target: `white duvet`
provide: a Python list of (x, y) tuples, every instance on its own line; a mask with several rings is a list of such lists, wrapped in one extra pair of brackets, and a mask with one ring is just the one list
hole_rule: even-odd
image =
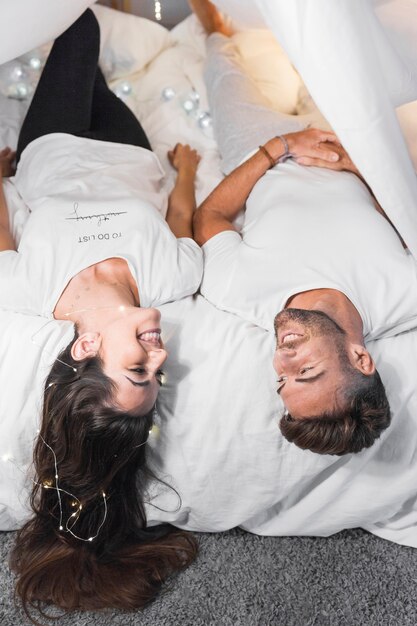
[[(417, 381), (417, 331), (377, 342), (369, 346), (385, 382), (393, 411), (393, 425), (370, 450), (344, 457), (321, 456), (299, 450), (281, 437), (278, 427), (281, 406), (274, 390), (275, 378), (272, 366), (273, 338), (264, 331), (211, 306), (200, 295), (161, 307), (164, 337), (170, 357), (167, 363), (167, 385), (161, 390), (159, 406), (160, 422), (159, 435), (152, 438), (152, 457), (157, 473), (181, 495), (180, 501), (173, 490), (156, 483), (150, 487), (148, 515), (151, 524), (166, 520), (189, 530), (217, 531), (239, 526), (256, 533), (274, 535), (328, 535), (345, 528), (359, 526), (392, 541), (417, 547)], [(193, 144), (204, 155), (199, 172), (197, 195), (201, 200), (220, 179), (218, 152), (209, 131), (201, 129), (195, 116), (187, 116), (181, 104), (193, 88), (200, 95), (200, 114), (208, 108), (201, 74), (205, 40), (194, 18), (189, 18), (169, 35), (163, 29), (151, 31), (156, 51), (141, 67), (132, 63), (123, 75), (117, 52), (118, 35), (112, 38), (110, 27), (121, 17), (99, 8), (99, 18), (108, 36), (104, 59), (111, 59), (115, 89), (126, 79), (132, 89), (127, 101), (140, 117), (167, 172), (166, 186), (172, 185), (173, 175), (166, 160), (165, 151), (179, 140)], [(27, 515), (27, 490), (30, 485), (30, 455), (38, 423), (42, 382), (56, 354), (71, 338), (72, 326), (0, 311), (0, 325), (3, 330), (0, 347), (0, 530), (16, 528)], [(251, 54), (252, 69), (265, 68), (265, 58), (280, 59), (291, 77), (287, 100), (295, 97), (293, 70), (272, 43), (264, 46), (267, 57), (254, 59), (253, 38), (260, 34), (252, 33), (239, 39), (243, 52)], [(15, 233), (20, 234), (27, 212), (9, 183), (7, 190)], [(273, 99), (274, 86), (262, 70), (258, 75)], [(167, 102), (160, 96), (167, 87), (174, 89), (177, 95)], [(17, 107), (7, 115), (17, 126), (22, 113)], [(148, 26), (143, 20), (134, 21), (139, 36)], [(130, 42), (123, 40), (124, 51), (127, 55)]]

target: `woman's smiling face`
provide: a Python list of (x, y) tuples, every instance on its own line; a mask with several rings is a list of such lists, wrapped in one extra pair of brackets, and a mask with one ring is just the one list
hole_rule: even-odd
[(157, 309), (132, 307), (127, 307), (112, 319), (100, 332), (101, 340), (98, 356), (102, 359), (104, 372), (116, 385), (115, 401), (119, 407), (129, 412), (137, 414), (146, 414), (151, 410), (156, 401), (161, 381), (161, 368), (167, 357), (167, 353), (161, 340), (160, 313)]

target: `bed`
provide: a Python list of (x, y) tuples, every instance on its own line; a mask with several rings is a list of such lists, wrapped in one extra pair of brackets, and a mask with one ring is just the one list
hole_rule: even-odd
[[(253, 533), (268, 535), (308, 535), (327, 536), (346, 528), (360, 527), (391, 541), (417, 548), (417, 330), (368, 343), (385, 383), (393, 412), (393, 423), (371, 449), (346, 457), (322, 456), (300, 450), (283, 439), (277, 426), (282, 408), (274, 390), (275, 376), (272, 367), (274, 339), (269, 333), (230, 314), (217, 310), (199, 295), (161, 306), (164, 341), (170, 356), (166, 368), (166, 381), (158, 402), (158, 428), (151, 434), (150, 447), (152, 466), (165, 483), (155, 482), (149, 486), (147, 513), (150, 525), (168, 521), (183, 529), (208, 532), (220, 531), (239, 526)], [(147, 20), (96, 6), (95, 10), (102, 28), (101, 64), (111, 86), (138, 115), (166, 172), (166, 189), (172, 187), (174, 174), (165, 154), (178, 140), (192, 144), (202, 154), (197, 183), (197, 200), (202, 200), (221, 178), (220, 159), (213, 136), (202, 73), (205, 52), (203, 31), (192, 15), (170, 32)], [(28, 516), (27, 497), (31, 482), (31, 452), (38, 425), (43, 380), (57, 353), (72, 339), (72, 324), (0, 311), (1, 336), (0, 353), (0, 530), (13, 530)], [(276, 107), (291, 113), (310, 99), (297, 72), (269, 31), (254, 29), (235, 35), (250, 72)], [(28, 100), (12, 100), (2, 94), (0, 111), (0, 143), (14, 144)], [(28, 211), (9, 181), (5, 186), (14, 234), (19, 239)], [(412, 156), (416, 157), (417, 141), (412, 107), (400, 113)], [(30, 54), (39, 57), (47, 54), (48, 44)]]

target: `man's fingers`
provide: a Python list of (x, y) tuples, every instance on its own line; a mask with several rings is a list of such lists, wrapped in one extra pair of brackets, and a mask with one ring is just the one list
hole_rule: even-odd
[(303, 165), (308, 166), (313, 165), (316, 160), (317, 162), (317, 159), (315, 159), (308, 157), (300, 157), (295, 159), (297, 163)]
[(317, 154), (313, 157), (321, 159), (326, 161), (335, 162), (340, 161), (341, 157), (340, 153), (336, 150), (332, 150), (328, 147), (324, 148), (323, 146), (319, 146), (317, 150)]
[(338, 144), (340, 145), (340, 141), (336, 134), (332, 131), (327, 131), (316, 128), (310, 128), (308, 126), (306, 130), (300, 132), (308, 132), (313, 136), (316, 141), (321, 142), (325, 142), (327, 141)]
[(319, 141), (322, 142), (327, 142), (325, 141), (336, 143), (340, 145), (340, 142), (336, 134), (330, 131), (319, 131)]
[(332, 162), (328, 160), (325, 160), (321, 158), (313, 157), (308, 157), (304, 156), (296, 159), (296, 163), (307, 166), (313, 166), (325, 168), (330, 169), (338, 170), (341, 168), (337, 162)]
[(340, 153), (336, 147), (332, 150), (328, 145), (325, 148), (321, 145), (316, 146), (312, 146), (306, 149), (305, 150), (304, 154), (300, 154), (299, 158), (307, 158), (318, 159), (327, 162), (337, 163), (341, 158)]

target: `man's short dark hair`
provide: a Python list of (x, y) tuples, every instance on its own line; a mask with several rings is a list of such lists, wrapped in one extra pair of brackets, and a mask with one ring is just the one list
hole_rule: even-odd
[(294, 419), (288, 414), (284, 415), (280, 421), (280, 430), (285, 438), (299, 447), (321, 454), (341, 455), (358, 452), (364, 448), (369, 448), (385, 429), (390, 425), (391, 419), (390, 409), (384, 386), (378, 372), (371, 375), (364, 375), (349, 364), (344, 366), (345, 384), (341, 401), (336, 409), (329, 410), (321, 415)]

